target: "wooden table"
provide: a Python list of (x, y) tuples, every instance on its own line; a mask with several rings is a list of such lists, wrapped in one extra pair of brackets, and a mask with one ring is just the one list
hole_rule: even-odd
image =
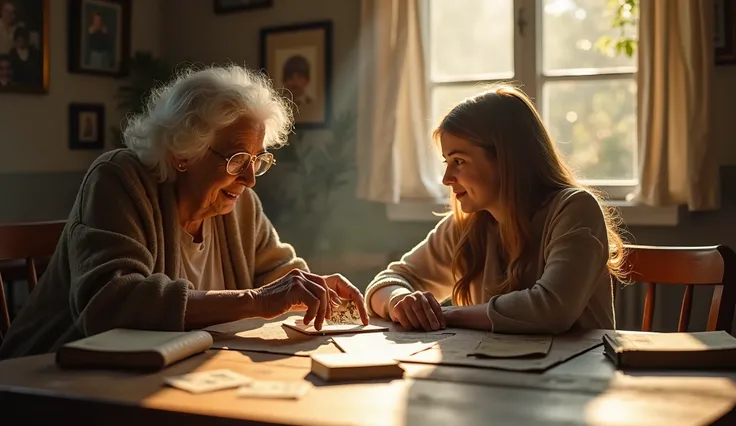
[[(598, 346), (541, 374), (474, 368), (405, 363), (406, 377), (401, 380), (337, 384), (326, 384), (309, 373), (310, 358), (265, 353), (213, 350), (180, 362), (158, 373), (142, 374), (107, 371), (66, 371), (56, 368), (52, 354), (0, 361), (0, 425), (57, 423), (62, 419), (80, 424), (195, 425), (268, 424), (331, 425), (362, 424), (388, 425), (505, 424), (511, 425), (562, 424), (671, 425), (736, 424), (736, 415), (732, 410), (736, 401), (736, 372), (669, 372), (625, 373), (617, 370), (604, 358), (602, 347)], [(314, 388), (299, 400), (266, 400), (238, 398), (235, 389), (196, 395), (162, 385), (163, 377), (219, 368), (230, 369), (260, 379), (312, 381)]]

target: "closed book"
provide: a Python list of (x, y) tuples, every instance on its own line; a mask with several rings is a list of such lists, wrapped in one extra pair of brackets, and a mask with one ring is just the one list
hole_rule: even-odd
[(65, 344), (56, 352), (56, 363), (63, 368), (98, 368), (155, 371), (162, 369), (176, 362), (207, 350), (214, 342), (209, 332), (199, 330), (183, 332), (156, 331), (127, 329), (117, 328)]
[(621, 331), (603, 335), (603, 342), (606, 356), (619, 368), (675, 369), (731, 369), (736, 368), (736, 339), (724, 331), (683, 333), (666, 333), (632, 332)]
[(343, 353), (334, 354), (320, 354), (316, 353), (311, 355), (311, 372), (326, 381), (343, 381), (366, 380), (397, 378), (402, 378), (404, 373), (403, 369), (396, 360), (386, 357), (370, 355), (363, 355)]

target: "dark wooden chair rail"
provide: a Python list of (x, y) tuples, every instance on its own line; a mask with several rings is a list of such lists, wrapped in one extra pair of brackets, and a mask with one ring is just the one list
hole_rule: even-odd
[(722, 245), (695, 247), (682, 247), (625, 245), (628, 253), (626, 261), (629, 281), (646, 283), (647, 287), (641, 331), (651, 331), (656, 298), (656, 285), (685, 285), (677, 331), (687, 331), (690, 320), (694, 286), (707, 285), (714, 286), (707, 324), (706, 331), (724, 330), (730, 333), (734, 315), (734, 308), (736, 304), (736, 253), (729, 247)]
[[(47, 222), (41, 222), (10, 224), (0, 224), (0, 261), (8, 261), (17, 260), (24, 261), (26, 273), (25, 277), (28, 283), (28, 289), (30, 293), (37, 283), (38, 279), (36, 259), (48, 259), (53, 255), (65, 225), (66, 221), (51, 221)], [(10, 325), (10, 319), (1, 270), (0, 273), (0, 335), (5, 335)]]

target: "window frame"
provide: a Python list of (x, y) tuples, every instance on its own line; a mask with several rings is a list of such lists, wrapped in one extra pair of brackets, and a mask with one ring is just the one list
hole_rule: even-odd
[[(567, 70), (559, 72), (545, 73), (543, 67), (543, 0), (511, 0), (514, 20), (513, 43), (513, 58), (514, 74), (486, 74), (456, 78), (433, 79), (431, 71), (431, 36), (429, 28), (429, 13), (431, 0), (421, 0), (422, 35), (425, 41), (424, 50), (427, 71), (428, 99), (432, 102), (432, 92), (435, 87), (482, 83), (489, 83), (512, 80), (521, 84), (525, 91), (534, 101), (546, 122), (543, 91), (545, 83), (561, 81), (579, 81), (629, 79), (636, 80), (636, 66), (630, 67), (609, 68), (604, 70), (590, 69)], [(635, 190), (638, 183), (638, 175), (636, 179), (624, 180), (603, 180), (597, 179), (583, 180), (580, 182), (604, 192), (610, 200), (623, 201)], [(635, 150), (634, 167), (638, 169), (638, 146)], [(432, 106), (430, 103), (430, 112), (433, 116)], [(523, 34), (519, 27), (523, 25)]]
[[(543, 76), (541, 71), (542, 59), (541, 49), (535, 49), (536, 45), (541, 42), (542, 32), (536, 30), (542, 28), (542, 14), (543, 0), (514, 0), (513, 17), (515, 22), (514, 55), (515, 79), (521, 82), (533, 81), (535, 84), (524, 86), (525, 91), (537, 102), (542, 88), (542, 82), (564, 77), (556, 75)], [(633, 204), (625, 199), (636, 187), (636, 182), (626, 185), (608, 185), (598, 182), (594, 187), (606, 193), (609, 199), (605, 203), (618, 209), (626, 226), (647, 226), (670, 227), (678, 225), (680, 210), (677, 206), (657, 207)], [(403, 199), (397, 204), (386, 204), (387, 220), (401, 222), (430, 222), (435, 223), (441, 218), (436, 214), (447, 211), (446, 200), (413, 200)], [(429, 39), (429, 0), (421, 0), (420, 11), (423, 24), (421, 30), (425, 41)], [(427, 78), (429, 94), (435, 85), (442, 85), (474, 82), (461, 79), (447, 79), (434, 83), (429, 72)], [(517, 37), (519, 16), (528, 23), (531, 19), (536, 24), (528, 26), (528, 37)], [(533, 60), (537, 67), (523, 66), (524, 61), (529, 61), (529, 55), (520, 55), (522, 51), (533, 52)], [(424, 43), (425, 61), (429, 61), (430, 48), (428, 43)], [(580, 72), (575, 78), (597, 78)], [(497, 81), (507, 80), (509, 76), (498, 76)], [(529, 49), (530, 39), (533, 50)], [(636, 72), (629, 72), (634, 77)], [(442, 185), (438, 178), (437, 184)], [(494, 80), (479, 80), (488, 82)], [(530, 16), (527, 11), (532, 11)]]

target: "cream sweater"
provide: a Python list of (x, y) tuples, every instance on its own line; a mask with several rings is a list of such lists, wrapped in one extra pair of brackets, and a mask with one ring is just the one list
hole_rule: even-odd
[[(55, 351), (64, 343), (117, 327), (178, 331), (183, 330), (188, 291), (198, 287), (186, 279), (180, 255), (180, 228), (173, 183), (159, 183), (130, 150), (120, 149), (103, 154), (90, 167), (84, 178), (61, 238), (48, 267), (28, 301), (13, 323), (0, 349), (0, 359)], [(281, 242), (272, 225), (264, 214), (259, 200), (253, 191), (247, 190), (241, 195), (232, 213), (214, 218), (214, 231), (220, 244), (225, 289), (251, 289), (269, 283), (295, 268), (307, 269), (305, 262), (296, 256), (291, 246)]]
[(214, 232), (213, 217), (208, 217), (202, 223), (202, 242), (195, 242), (193, 237), (183, 229), (180, 230), (180, 249), (182, 264), (182, 277), (192, 282), (197, 290), (203, 291), (216, 290), (224, 290), (224, 275), (222, 265), (222, 257), (216, 232)]
[[(484, 270), (479, 278), (471, 284), (472, 304), (487, 304), (487, 314), (492, 323), (493, 331), (503, 333), (560, 333), (572, 328), (614, 328), (612, 281), (607, 268), (608, 242), (604, 218), (597, 200), (588, 192), (578, 189), (566, 189), (561, 191), (535, 214), (532, 220), (532, 237), (535, 244), (531, 249), (531, 260), (523, 272), (519, 290), (490, 298), (484, 288), (491, 288), (503, 280), (504, 272), (498, 254), (497, 228), (493, 226), (488, 238)], [(411, 291), (418, 290), (431, 292), (439, 302), (451, 297), (455, 281), (451, 269), (452, 256), (460, 235), (451, 214), (441, 220), (422, 242), (375, 277), (366, 292), (367, 307), (370, 311), (370, 299), (377, 289), (391, 285), (399, 285)]]

